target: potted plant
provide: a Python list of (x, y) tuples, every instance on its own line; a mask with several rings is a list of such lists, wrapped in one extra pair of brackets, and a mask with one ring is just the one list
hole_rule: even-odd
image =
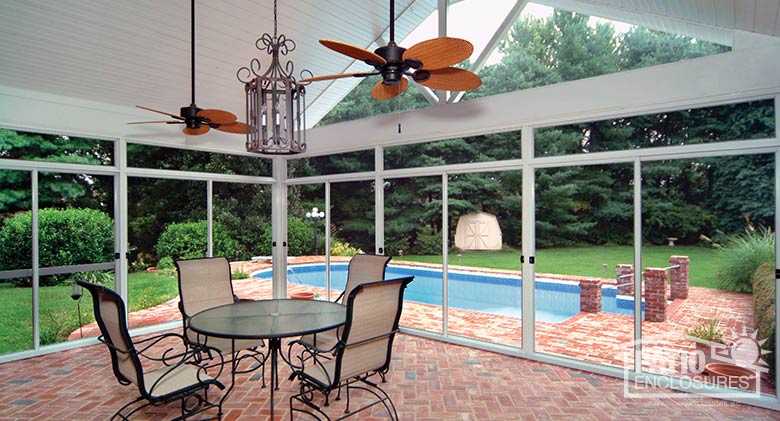
[[(685, 330), (686, 337), (694, 342), (696, 351), (699, 357), (698, 366), (700, 369), (704, 369), (705, 365), (713, 361), (731, 360), (730, 340), (725, 339), (725, 333), (720, 326), (721, 322), (715, 311), (710, 317), (703, 319), (696, 325)], [(715, 360), (715, 355), (722, 357)]]

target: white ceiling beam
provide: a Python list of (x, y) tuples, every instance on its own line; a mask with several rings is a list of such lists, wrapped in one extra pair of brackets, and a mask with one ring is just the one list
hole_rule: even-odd
[[(325, 126), (312, 130), (310, 136), (318, 141), (309, 143), (308, 155), (316, 155), (365, 149), (377, 145), (392, 145), (425, 142), (495, 132), (514, 130), (527, 126), (543, 127), (630, 116), (770, 97), (780, 91), (780, 46), (770, 46), (747, 50), (743, 50), (612, 74), (475, 99), (445, 106), (437, 106), (396, 114)], [(398, 134), (396, 128), (399, 121), (404, 125), (403, 134)]]
[[(471, 64), (470, 71), (476, 73), (482, 68), (494, 50), (512, 26), (518, 19), (528, 1), (529, 0), (518, 0), (514, 6), (510, 10), (506, 17), (496, 30), (474, 63)], [(450, 98), (449, 102), (454, 103), (459, 102), (465, 94), (465, 91), (461, 91)]]
[[(448, 22), (448, 0), (438, 0), (438, 37), (446, 37), (448, 34), (447, 26)], [(436, 92), (437, 98), (439, 103), (446, 103), (447, 99), (448, 91), (442, 90), (437, 90)]]

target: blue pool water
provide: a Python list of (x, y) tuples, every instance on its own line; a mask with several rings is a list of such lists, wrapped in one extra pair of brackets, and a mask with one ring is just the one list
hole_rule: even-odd
[[(449, 290), (449, 307), (517, 317), (521, 317), (521, 291), (522, 281), (520, 277), (507, 275), (495, 276), (479, 273), (450, 271), (448, 276)], [(554, 323), (564, 321), (580, 312), (580, 289), (577, 282), (537, 279), (535, 296), (536, 320)], [(442, 272), (429, 269), (404, 267), (389, 265), (385, 277), (389, 279), (413, 275), (414, 279), (407, 289), (404, 296), (405, 300), (442, 306)], [(313, 264), (288, 267), (287, 282), (325, 288), (325, 264)], [(602, 288), (602, 311), (620, 314), (632, 315), (634, 310), (634, 299), (618, 297), (616, 287), (606, 286)], [(333, 289), (343, 290), (346, 282), (348, 264), (331, 264), (331, 285)], [(271, 278), (271, 269), (253, 274), (257, 278)]]

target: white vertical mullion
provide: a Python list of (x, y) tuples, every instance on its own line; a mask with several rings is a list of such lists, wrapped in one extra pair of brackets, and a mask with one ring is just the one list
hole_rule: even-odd
[[(213, 180), (207, 180), (206, 185), (207, 223), (207, 257), (213, 257)], [(225, 256), (230, 260), (232, 256)]]
[(273, 292), (273, 298), (284, 298), (287, 294), (287, 282), (286, 278), (287, 266), (287, 186), (286, 182), (287, 176), (287, 161), (281, 157), (273, 157), (273, 174), (274, 182), (272, 192), (272, 245), (275, 244), (272, 248)]
[(32, 277), (32, 311), (33, 343), (33, 349), (40, 349), (40, 290), (39, 285), (40, 269), (39, 265), (40, 261), (39, 250), (39, 196), (38, 187), (39, 183), (38, 176), (38, 170), (34, 169), (31, 173), (31, 219)]
[(379, 254), (390, 255), (385, 249), (384, 232), (384, 187), (382, 174), (384, 169), (383, 162), (383, 148), (380, 146), (375, 146), (375, 179), (374, 177), (375, 191), (375, 254)]
[[(778, 235), (778, 229), (780, 226), (780, 150), (775, 152), (775, 215), (775, 283), (774, 302), (780, 304), (780, 281), (778, 278), (778, 268), (780, 268), (780, 238)], [(774, 97), (775, 117), (775, 135), (776, 139), (780, 139), (780, 94)], [(775, 327), (780, 321), (780, 306), (775, 304)], [(780, 353), (775, 351), (773, 358), (775, 358), (775, 367), (780, 367)], [(775, 328), (775, 344), (780, 343), (780, 330)], [(780, 371), (775, 370), (775, 384), (780, 384)], [(780, 400), (780, 388), (777, 388), (775, 397)]]
[(331, 294), (331, 257), (330, 250), (331, 234), (330, 230), (331, 224), (331, 185), (329, 181), (326, 181), (324, 185), (325, 193), (324, 192), (325, 208), (325, 230), (326, 264), (326, 287), (327, 291), (326, 295), (328, 301), (332, 301)]
[(114, 176), (115, 182), (114, 202), (115, 206), (114, 216), (115, 220), (115, 249), (119, 254), (119, 258), (115, 262), (115, 287), (122, 298), (128, 303), (128, 279), (129, 263), (127, 258), (129, 250), (128, 220), (128, 178), (126, 173), (127, 165), (127, 143), (125, 139), (121, 139), (115, 143), (115, 148), (116, 164), (119, 170), (119, 174)]
[(528, 353), (535, 353), (535, 266), (529, 262), (531, 256), (535, 256), (535, 181), (534, 168), (528, 164), (534, 158), (534, 129), (530, 127), (523, 127), (521, 131), (521, 158), (524, 163), (522, 170), (522, 229), (522, 255), (526, 257), (522, 267), (522, 349)]
[(634, 348), (634, 372), (641, 372), (642, 362), (641, 355), (642, 351), (641, 343), (642, 333), (642, 237), (642, 166), (641, 159), (635, 159), (633, 168), (634, 172), (633, 178), (634, 182), (633, 197), (633, 216), (634, 222), (633, 226), (634, 248)]
[[(439, 37), (443, 37), (447, 36), (448, 4), (449, 0), (438, 0), (438, 31)], [(447, 102), (448, 91), (443, 90), (436, 91), (438, 97), (438, 101), (441, 105)]]
[(442, 328), (442, 332), (444, 336), (448, 336), (448, 247), (449, 233), (448, 226), (449, 222), (448, 213), (448, 174), (444, 173), (441, 177), (442, 189), (442, 228), (441, 232), (442, 244), (442, 318), (443, 323)]

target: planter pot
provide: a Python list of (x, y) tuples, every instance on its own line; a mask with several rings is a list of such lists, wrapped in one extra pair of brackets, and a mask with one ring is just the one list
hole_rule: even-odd
[(757, 374), (754, 370), (728, 363), (713, 362), (706, 365), (705, 370), (709, 375), (712, 382), (719, 385), (734, 388), (755, 390)]
[(294, 292), (289, 295), (291, 299), (302, 299), (313, 300), (315, 296), (316, 295), (312, 292)]
[(698, 356), (697, 366), (699, 370), (704, 370), (707, 364), (714, 362), (721, 362), (725, 360), (732, 360), (732, 342), (714, 345), (712, 346), (706, 343), (699, 342), (695, 342), (696, 355)]

